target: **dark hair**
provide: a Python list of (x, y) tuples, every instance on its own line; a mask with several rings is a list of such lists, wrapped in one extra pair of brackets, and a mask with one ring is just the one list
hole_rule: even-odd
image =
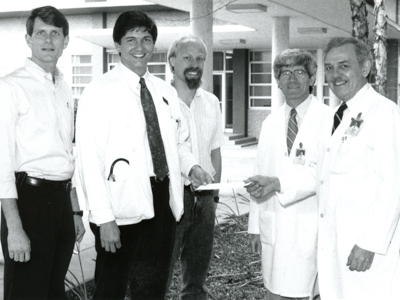
[(118, 18), (114, 26), (113, 33), (113, 39), (115, 43), (121, 44), (121, 40), (123, 36), (125, 36), (127, 32), (136, 29), (140, 27), (145, 27), (147, 31), (151, 34), (154, 43), (156, 42), (157, 36), (157, 27), (152, 19), (145, 14), (139, 11), (128, 11), (121, 14)]
[(274, 78), (279, 79), (281, 72), (282, 67), (291, 66), (303, 66), (310, 77), (316, 74), (317, 68), (317, 63), (315, 57), (310, 53), (306, 51), (297, 49), (287, 49), (280, 54), (275, 58), (273, 67), (274, 73)]
[(45, 24), (54, 26), (63, 29), (63, 34), (65, 37), (69, 35), (69, 23), (65, 17), (60, 11), (55, 8), (51, 6), (43, 6), (45, 7), (40, 7), (32, 10), (32, 11), (26, 22), (26, 30), (28, 35), (32, 36), (35, 20), (36, 18), (40, 18)]
[(356, 58), (360, 66), (361, 66), (367, 61), (373, 62), (372, 54), (371, 52), (371, 48), (365, 43), (355, 38), (351, 37), (335, 37), (330, 40), (324, 50), (324, 59), (329, 51), (333, 48), (337, 48), (345, 45), (350, 44), (354, 45), (355, 48)]

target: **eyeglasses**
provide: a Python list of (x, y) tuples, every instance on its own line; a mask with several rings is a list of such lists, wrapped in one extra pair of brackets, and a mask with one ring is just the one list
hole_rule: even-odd
[(288, 80), (291, 76), (293, 74), (298, 79), (302, 79), (306, 77), (307, 73), (307, 72), (301, 69), (297, 69), (293, 71), (287, 70), (282, 71), (280, 75), (280, 79)]

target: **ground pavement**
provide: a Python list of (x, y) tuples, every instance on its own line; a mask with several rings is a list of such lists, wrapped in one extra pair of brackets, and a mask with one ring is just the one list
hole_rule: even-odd
[[(223, 168), (221, 182), (236, 181), (242, 181), (252, 175), (257, 146), (253, 146), (242, 148), (231, 143), (226, 136), (225, 145), (221, 148)], [(86, 231), (83, 241), (79, 244), (80, 256), (80, 260), (77, 254), (73, 255), (69, 269), (78, 279), (81, 283), (82, 279), (81, 264), (83, 269), (83, 276), (86, 281), (94, 278), (94, 272), (96, 253), (94, 247), (94, 237), (89, 227), (88, 220), (88, 212), (84, 210), (84, 215), (83, 220), (85, 225)], [(249, 199), (249, 196), (244, 188), (237, 188), (233, 190), (220, 190), (220, 203), (217, 209), (217, 217), (219, 223), (224, 222), (224, 218), (229, 214), (243, 214), (248, 212), (248, 206), (244, 201), (240, 200), (241, 195)], [(0, 262), (0, 300), (3, 296), (3, 264)], [(81, 208), (85, 209), (84, 197), (82, 192), (78, 185), (78, 195), (80, 202)], [(71, 274), (68, 274), (68, 278), (73, 281), (75, 280)], [(235, 202), (235, 196), (237, 200), (238, 206)]]

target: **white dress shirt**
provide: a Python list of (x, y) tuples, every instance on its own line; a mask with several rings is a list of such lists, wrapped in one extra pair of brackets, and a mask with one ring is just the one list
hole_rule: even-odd
[[(190, 131), (190, 140), (192, 151), (203, 170), (213, 176), (217, 173), (216, 172), (212, 164), (211, 157), (211, 151), (221, 147), (224, 143), (221, 111), (218, 98), (214, 95), (200, 88), (196, 92), (195, 96), (191, 103), (190, 107), (180, 98), (181, 111), (186, 120), (189, 125)], [(190, 182), (186, 176), (185, 184), (189, 186)]]
[(0, 93), (1, 97), (0, 108), (0, 198), (17, 198), (14, 172), (25, 171), (30, 176), (52, 180), (66, 180), (72, 178), (74, 171), (74, 160), (72, 142), (74, 134), (74, 104), (71, 91), (63, 79), (62, 73), (57, 69), (54, 82), (51, 74), (46, 72), (31, 60), (27, 59), (24, 66), (10, 74), (0, 81)]
[[(306, 113), (311, 103), (312, 97), (312, 95), (309, 95), (309, 97), (296, 107), (295, 106), (296, 114), (296, 119), (298, 127), (299, 129)], [(290, 117), (290, 111), (292, 110), (292, 106), (291, 108), (285, 101), (285, 117), (286, 131), (287, 133), (289, 119)]]

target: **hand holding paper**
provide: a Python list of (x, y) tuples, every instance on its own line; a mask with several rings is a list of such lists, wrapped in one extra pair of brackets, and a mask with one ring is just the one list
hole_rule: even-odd
[(212, 183), (213, 179), (208, 173), (203, 170), (200, 166), (197, 165), (193, 167), (192, 172), (190, 177), (192, 184), (192, 185), (195, 189), (205, 184), (209, 184)]
[(272, 193), (276, 192), (280, 192), (281, 188), (279, 179), (276, 177), (270, 177), (266, 176), (256, 175), (245, 180), (244, 182), (248, 183), (249, 184), (246, 189), (248, 193), (252, 196), (257, 199), (260, 199), (265, 197)]

